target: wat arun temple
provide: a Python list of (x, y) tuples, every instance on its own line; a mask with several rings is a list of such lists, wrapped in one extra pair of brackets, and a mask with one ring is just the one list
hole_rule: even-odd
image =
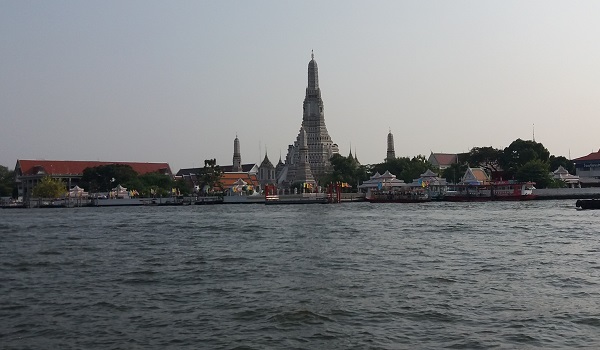
[(280, 159), (275, 169), (276, 177), (276, 182), (284, 187), (288, 187), (295, 183), (316, 184), (319, 179), (332, 171), (330, 159), (333, 155), (339, 153), (338, 145), (332, 142), (325, 124), (323, 102), (319, 86), (318, 73), (318, 67), (313, 54), (308, 65), (308, 83), (303, 104), (303, 117), (299, 132), (295, 142), (288, 147), (285, 163)]

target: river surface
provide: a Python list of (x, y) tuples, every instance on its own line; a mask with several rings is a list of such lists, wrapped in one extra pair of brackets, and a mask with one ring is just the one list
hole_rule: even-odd
[(0, 210), (0, 349), (435, 349), (594, 348), (600, 346), (600, 211), (576, 211), (571, 200), (530, 202), (387, 204), (352, 203), (273, 206), (255, 205)]

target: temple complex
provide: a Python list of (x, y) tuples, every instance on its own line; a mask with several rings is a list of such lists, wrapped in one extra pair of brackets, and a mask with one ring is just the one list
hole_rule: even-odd
[(311, 59), (308, 65), (308, 82), (303, 107), (303, 117), (299, 133), (293, 145), (289, 145), (284, 167), (278, 173), (278, 183), (289, 186), (295, 182), (309, 181), (314, 182), (331, 171), (330, 158), (339, 151), (337, 144), (333, 143), (325, 125), (323, 104), (318, 79), (318, 67), (313, 54), (311, 54)]

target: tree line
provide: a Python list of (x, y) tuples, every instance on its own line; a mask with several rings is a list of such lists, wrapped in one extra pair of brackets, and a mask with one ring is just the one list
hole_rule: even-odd
[(438, 174), (449, 183), (456, 183), (460, 181), (468, 167), (482, 167), (492, 180), (504, 180), (529, 181), (535, 182), (537, 188), (558, 187), (565, 187), (564, 182), (552, 178), (550, 172), (562, 165), (570, 174), (575, 174), (575, 167), (572, 161), (562, 156), (554, 156), (540, 143), (529, 140), (517, 139), (504, 149), (498, 149), (491, 147), (475, 147), (466, 153), (458, 154), (457, 162), (442, 171), (429, 162), (425, 156), (419, 155), (411, 158), (407, 157), (399, 157), (391, 159), (387, 159), (380, 163), (368, 165), (360, 165), (352, 156), (346, 157), (336, 154), (330, 159), (333, 169), (332, 173), (321, 179), (323, 183), (338, 182), (346, 182), (355, 187), (376, 173), (382, 174), (387, 170), (408, 184), (417, 179), (429, 169)]
[[(562, 166), (572, 174), (576, 173), (573, 162), (563, 156), (554, 156), (540, 143), (530, 140), (517, 139), (504, 149), (498, 149), (491, 147), (475, 147), (466, 153), (458, 154), (458, 161), (442, 171), (434, 166), (422, 155), (389, 159), (377, 164), (361, 165), (352, 156), (346, 157), (336, 154), (331, 158), (332, 172), (318, 180), (322, 185), (337, 182), (346, 182), (354, 188), (377, 172), (381, 174), (388, 171), (407, 183), (412, 182), (428, 169), (437, 173), (449, 183), (459, 182), (468, 167), (482, 167), (493, 180), (535, 181), (537, 188), (556, 187), (565, 187), (564, 183), (551, 177), (550, 172)], [(186, 195), (194, 191), (189, 183), (156, 173), (138, 174), (130, 166), (121, 164), (112, 164), (85, 169), (79, 186), (90, 192), (107, 192), (118, 185), (137, 190), (140, 195), (147, 196), (155, 195), (168, 196), (174, 187), (179, 194)], [(219, 182), (222, 172), (215, 159), (204, 160), (204, 167), (196, 180), (201, 193), (211, 193), (215, 185), (219, 186)], [(14, 171), (0, 165), (0, 197), (17, 197)], [(43, 186), (55, 187), (55, 191), (62, 191), (61, 187), (46, 181)]]
[(108, 192), (117, 186), (120, 185), (130, 190), (136, 190), (140, 195), (145, 197), (158, 196), (170, 196), (175, 188), (177, 194), (186, 195), (190, 193), (191, 189), (189, 185), (181, 180), (175, 180), (171, 177), (156, 173), (138, 174), (131, 166), (123, 164), (110, 164), (84, 169), (79, 186), (92, 193), (103, 192)]

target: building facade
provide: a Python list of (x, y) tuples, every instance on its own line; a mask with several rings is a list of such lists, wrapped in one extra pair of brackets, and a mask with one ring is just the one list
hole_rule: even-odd
[(258, 179), (262, 188), (265, 188), (266, 185), (275, 184), (276, 178), (276, 170), (275, 168), (269, 159), (267, 154), (265, 151), (265, 156), (259, 167), (258, 174)]
[(573, 160), (576, 170), (576, 175), (579, 176), (579, 184), (583, 187), (600, 187), (600, 150), (597, 152), (593, 152), (585, 156), (574, 159)]
[(151, 173), (159, 173), (168, 176), (173, 176), (170, 167), (168, 163), (119, 162), (90, 161), (34, 160), (17, 160), (15, 168), (15, 173), (18, 193), (18, 197), (24, 199), (30, 198), (32, 190), (44, 177), (49, 176), (54, 179), (59, 179), (64, 182), (69, 190), (75, 186), (79, 185), (85, 169), (101, 166), (110, 165), (127, 165), (140, 175)]
[(434, 153), (432, 151), (427, 161), (435, 167), (439, 168), (441, 172), (442, 171), (448, 168), (453, 164), (455, 164), (459, 162), (458, 154), (440, 153)]

